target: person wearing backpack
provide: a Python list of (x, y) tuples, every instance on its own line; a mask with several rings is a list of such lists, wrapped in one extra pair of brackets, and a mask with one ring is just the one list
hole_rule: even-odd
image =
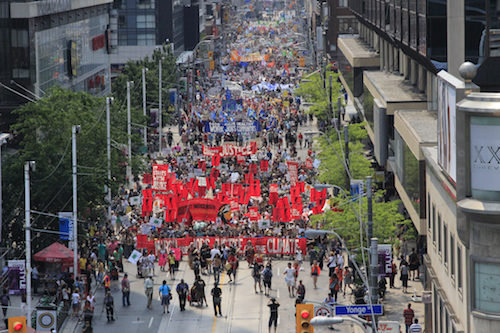
[(316, 259), (313, 263), (311, 270), (311, 274), (313, 281), (314, 289), (317, 289), (317, 283), (318, 277), (320, 274), (321, 270), (317, 263)]
[(176, 289), (176, 290), (178, 294), (179, 298), (180, 311), (185, 311), (185, 307), (187, 296), (189, 291), (189, 287), (187, 283), (186, 284), (182, 278), (180, 282), (177, 286)]
[(272, 270), (269, 264), (268, 264), (262, 273), (263, 276), (264, 292), (266, 296), (269, 296), (271, 288), (272, 277), (273, 276), (272, 271)]

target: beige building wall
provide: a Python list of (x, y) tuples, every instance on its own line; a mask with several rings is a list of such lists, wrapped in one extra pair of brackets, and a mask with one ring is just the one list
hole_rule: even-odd
[[(467, 307), (468, 295), (467, 282), (469, 275), (466, 262), (467, 253), (457, 234), (456, 211), (456, 202), (452, 195), (454, 190), (443, 186), (448, 186), (447, 182), (440, 179), (435, 175), (436, 170), (431, 167), (427, 166), (426, 171), (427, 223), (427, 250), (431, 268), (435, 275), (432, 282), (435, 286), (441, 299), (438, 305), (434, 303), (435, 298), (433, 294), (433, 332), (446, 332), (446, 319), (444, 306), (449, 314), (449, 325), (454, 327), (455, 331), (450, 330), (449, 332), (470, 332), (467, 328), (467, 322), (469, 315)], [(438, 325), (443, 325), (441, 329)]]

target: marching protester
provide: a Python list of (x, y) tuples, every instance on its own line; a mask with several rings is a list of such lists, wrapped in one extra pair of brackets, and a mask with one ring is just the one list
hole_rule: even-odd
[(180, 282), (177, 286), (176, 289), (176, 290), (178, 294), (179, 300), (180, 311), (185, 311), (185, 307), (187, 296), (189, 292), (189, 287), (187, 283), (186, 284), (182, 278)]
[(152, 309), (152, 305), (153, 293), (154, 284), (152, 274), (148, 274), (147, 278), (145, 279), (144, 284), (145, 294), (147, 298), (147, 307), (148, 309)]
[(278, 309), (280, 305), (279, 302), (277, 302), (275, 298), (271, 298), (268, 303), (267, 305), (270, 309), (270, 313), (269, 326), (268, 324), (269, 329), (269, 333), (271, 332), (271, 328), (274, 324), (274, 331), (275, 333), (277, 328), (278, 322)]
[(110, 321), (114, 321), (114, 301), (113, 296), (112, 296), (110, 291), (108, 291), (104, 299), (104, 303), (106, 308), (106, 314), (108, 322)]
[(271, 288), (272, 280), (273, 273), (272, 272), (271, 264), (267, 264), (263, 271), (262, 272), (262, 278), (264, 286), (264, 292), (266, 296), (269, 296)]
[(124, 307), (129, 306), (130, 306), (130, 283), (128, 279), (128, 274), (125, 273), (121, 283), (122, 293), (122, 297), (123, 305)]
[(172, 297), (171, 292), (171, 288), (166, 284), (166, 280), (163, 280), (162, 286), (159, 287), (159, 295), (161, 299), (161, 304), (163, 307), (163, 313), (165, 313), (165, 309), (168, 313), (170, 313), (169, 308), (170, 301)]
[(222, 316), (221, 311), (221, 301), (222, 291), (218, 285), (218, 283), (214, 283), (214, 286), (211, 291), (211, 294), (213, 298), (213, 303), (215, 314), (216, 317), (217, 315), (217, 310), (218, 308), (219, 315)]

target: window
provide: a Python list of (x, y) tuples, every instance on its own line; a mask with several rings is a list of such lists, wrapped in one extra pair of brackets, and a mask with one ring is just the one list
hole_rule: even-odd
[(436, 232), (437, 234), (436, 225), (436, 209), (435, 204), (432, 204), (432, 234), (433, 244), (436, 245)]
[(119, 15), (118, 18), (118, 27), (122, 29), (126, 28), (127, 26), (126, 20), (126, 16), (124, 15)]
[(434, 332), (438, 332), (439, 315), (438, 299), (437, 290), (435, 286), (433, 284), (433, 296), (434, 318), (433, 322), (434, 328)]
[(427, 199), (427, 215), (426, 213), (427, 218), (427, 222), (428, 232), (431, 228), (431, 202), (430, 195), (428, 192)]
[(137, 45), (155, 45), (156, 40), (155, 38), (155, 34), (138, 34), (137, 37)]
[(339, 0), (338, 3), (338, 7), (348, 7), (348, 0)]
[(500, 283), (500, 264), (491, 262), (475, 262), (474, 265), (474, 308), (487, 313), (500, 314), (500, 299), (498, 296), (498, 287)]
[(460, 291), (461, 291), (463, 286), (462, 285), (462, 251), (460, 245), (457, 244), (457, 286)]
[(438, 212), (437, 229), (437, 235), (438, 241), (437, 239), (438, 245), (438, 251), (440, 255), (442, 252), (442, 223), (441, 216)]
[(455, 271), (455, 242), (454, 237), (450, 232), (450, 273), (453, 280), (455, 279), (456, 272)]
[(29, 46), (28, 39), (28, 31), (23, 29), (12, 29), (11, 32), (11, 41), (12, 47), (27, 47)]
[(155, 16), (153, 15), (137, 15), (137, 28), (155, 28)]
[(447, 245), (448, 241), (448, 228), (446, 224), (444, 222), (443, 225), (443, 254), (444, 262), (445, 266), (448, 266), (448, 249)]
[(137, 4), (137, 8), (140, 9), (154, 9), (155, 7), (155, 1), (153, 0), (138, 0)]

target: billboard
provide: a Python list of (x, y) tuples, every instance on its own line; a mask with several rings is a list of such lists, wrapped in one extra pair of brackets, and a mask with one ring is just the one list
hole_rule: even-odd
[(464, 84), (461, 81), (445, 71), (441, 71), (437, 77), (437, 82), (438, 94), (437, 98), (438, 102), (438, 119), (437, 123), (438, 143), (438, 163), (455, 184), (456, 180), (456, 107), (457, 97), (456, 90)]

